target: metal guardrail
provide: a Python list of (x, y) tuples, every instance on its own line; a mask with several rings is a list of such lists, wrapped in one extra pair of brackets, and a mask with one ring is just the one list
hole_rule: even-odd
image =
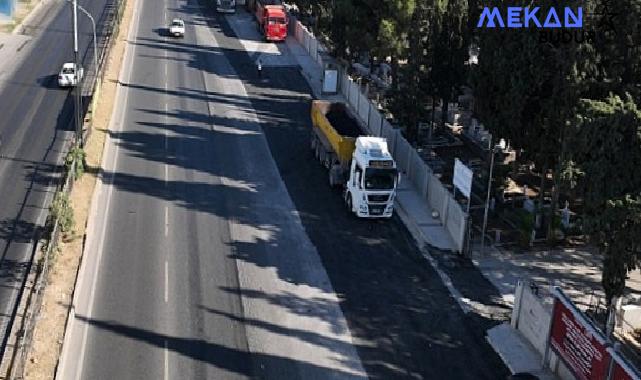
[[(37, 239), (34, 249), (32, 266), (36, 265), (34, 283), (30, 291), (27, 295), (25, 311), (24, 316), (21, 321), (21, 325), (18, 331), (15, 346), (11, 360), (9, 364), (6, 378), (10, 380), (23, 378), (23, 375), (28, 353), (31, 347), (36, 322), (40, 313), (41, 309), (44, 290), (48, 282), (49, 270), (51, 266), (51, 262), (55, 257), (55, 252), (60, 231), (60, 227), (57, 219), (52, 221), (48, 221), (47, 225), (50, 230), (50, 235), (44, 240)], [(73, 175), (71, 174), (75, 169), (76, 162), (73, 162), (69, 171), (65, 175), (65, 180), (62, 186), (55, 192), (70, 193), (73, 186)]]
[[(49, 272), (56, 255), (57, 244), (60, 232), (59, 221), (48, 218), (44, 231), (36, 236), (30, 268), (28, 270), (25, 285), (32, 279), (33, 284), (27, 293), (23, 293), (17, 300), (18, 304), (25, 303), (23, 316), (19, 319), (17, 306), (12, 318), (13, 322), (8, 333), (17, 335), (10, 359), (5, 356), (9, 353), (8, 345), (2, 355), (2, 362), (9, 360), (5, 379), (12, 380), (23, 379), (26, 361), (32, 346), (36, 322), (40, 315), (44, 292), (49, 280)], [(91, 103), (95, 101), (94, 96), (104, 80), (106, 60), (114, 44), (115, 38), (118, 34), (125, 7), (126, 0), (114, 0), (107, 10), (110, 14), (105, 15), (110, 22), (101, 29), (100, 54), (98, 61), (98, 73), (94, 73), (91, 81), (87, 81), (79, 90), (83, 92), (87, 91), (87, 105), (83, 106), (82, 117), (85, 118)], [(64, 171), (62, 184), (56, 185), (56, 193), (69, 194), (73, 188), (75, 167), (78, 162), (74, 161), (68, 169)], [(91, 133), (92, 128), (83, 129), (82, 142), (87, 141)], [(15, 333), (17, 325), (19, 329)]]

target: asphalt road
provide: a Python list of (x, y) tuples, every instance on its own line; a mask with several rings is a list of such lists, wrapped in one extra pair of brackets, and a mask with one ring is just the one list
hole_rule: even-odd
[[(499, 323), (496, 317), (474, 313), (464, 314), (450, 295), (437, 274), (420, 255), (415, 244), (398, 217), (388, 221), (367, 221), (354, 218), (346, 212), (339, 191), (330, 191), (327, 182), (327, 173), (313, 157), (309, 148), (311, 91), (297, 67), (263, 67), (263, 79), (258, 78), (253, 59), (242, 51), (241, 45), (228, 25), (211, 21), (212, 27), (221, 29), (219, 41), (231, 63), (244, 81), (251, 103), (259, 115), (273, 156), (307, 233), (318, 252), (336, 293), (340, 295), (342, 308), (355, 341), (358, 353), (369, 379), (504, 379), (508, 372), (500, 359), (485, 340), (485, 330)], [(500, 298), (489, 282), (465, 260), (460, 264), (455, 258), (453, 264), (440, 259), (459, 286), (464, 286), (464, 296), (491, 305), (494, 298)], [(464, 269), (464, 274), (457, 274), (457, 265)]]
[[(71, 378), (96, 379), (215, 379), (238, 378), (292, 379), (395, 379), (499, 379), (507, 372), (484, 339), (484, 330), (495, 322), (476, 315), (464, 315), (434, 272), (421, 257), (399, 220), (374, 222), (357, 220), (346, 213), (338, 193), (327, 188), (326, 174), (309, 153), (309, 90), (296, 67), (264, 67), (264, 79), (258, 79), (255, 66), (223, 17), (216, 15), (210, 7), (201, 10), (194, 0), (140, 0), (139, 22), (136, 26), (130, 77), (122, 84), (126, 99), (121, 126), (110, 135), (115, 165), (104, 174), (108, 190), (101, 193), (98, 236), (94, 235), (101, 257), (87, 315), (76, 315), (76, 320), (87, 327), (87, 336), (79, 342), (82, 355), (66, 359), (80, 368)], [(179, 41), (163, 35), (162, 27), (175, 15), (186, 19), (187, 36)]]
[[(73, 115), (73, 99), (70, 91), (57, 89), (57, 74), (63, 62), (73, 60), (72, 47), (71, 12), (67, 2), (48, 3), (40, 18), (33, 22), (40, 26), (27, 28), (27, 32), (34, 37), (24, 47), (24, 59), (14, 69), (4, 73), (0, 87), (0, 211), (0, 338), (6, 339), (7, 327), (17, 303), (18, 295), (31, 262), (35, 232), (45, 224), (48, 205), (53, 196), (54, 180), (59, 178), (62, 167), (58, 164), (74, 130)], [(93, 56), (91, 24), (79, 14), (79, 28), (81, 33), (79, 40), (79, 50), (85, 66), (92, 63)], [(78, 3), (92, 13), (98, 24), (99, 40), (103, 37), (103, 26), (108, 14), (108, 5), (114, 4), (112, 0), (79, 0)]]
[[(65, 357), (63, 378), (102, 379), (232, 379), (241, 378), (363, 379), (364, 373), (336, 297), (314, 248), (305, 233), (272, 158), (240, 81), (216, 41), (221, 35), (218, 27), (210, 31), (195, 1), (169, 0), (162, 1), (140, 0), (133, 27), (131, 72), (123, 78), (121, 92), (126, 98), (120, 125), (110, 136), (107, 157), (116, 163), (103, 176), (110, 179), (99, 200), (105, 211), (96, 215), (98, 228), (86, 244), (100, 252), (99, 272), (90, 293), (88, 313), (77, 313), (71, 329), (86, 327), (86, 337), (70, 343), (80, 345), (81, 356)], [(163, 27), (174, 17), (184, 18), (187, 32), (184, 40), (167, 37)]]

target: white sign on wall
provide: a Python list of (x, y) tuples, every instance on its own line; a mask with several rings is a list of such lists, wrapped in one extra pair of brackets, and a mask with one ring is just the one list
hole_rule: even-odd
[(333, 94), (337, 93), (338, 89), (337, 90), (338, 84), (338, 70), (326, 69), (324, 71), (324, 76), (322, 86), (323, 84), (322, 92), (328, 94)]
[(467, 198), (470, 198), (472, 184), (473, 172), (457, 158), (455, 159), (454, 174), (454, 178), (453, 182), (455, 187), (459, 189)]

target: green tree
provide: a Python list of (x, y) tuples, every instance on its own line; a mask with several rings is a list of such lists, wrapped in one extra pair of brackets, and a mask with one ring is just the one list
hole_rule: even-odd
[[(553, 220), (561, 186), (560, 175), (561, 168), (565, 167), (565, 130), (573, 117), (582, 88), (582, 66), (586, 63), (579, 59), (585, 47), (580, 41), (561, 44), (556, 43), (549, 31), (533, 29), (480, 29), (478, 35), (480, 46), (479, 66), (474, 77), (478, 113), (482, 121), (494, 135), (508, 139), (513, 147), (522, 150), (521, 161), (533, 161), (540, 176), (539, 195), (539, 214), (546, 194), (546, 179), (551, 172), (554, 179), (549, 220)], [(541, 15), (554, 3), (548, 0), (537, 3), (541, 8)], [(519, 5), (528, 6), (528, 1), (521, 1)], [(553, 236), (551, 227), (548, 231), (548, 237)]]
[(465, 62), (469, 57), (469, 49), (471, 38), (469, 34), (467, 15), (468, 9), (467, 0), (434, 0), (435, 18), (435, 34), (432, 40), (434, 59), (432, 69), (433, 73), (432, 77), (433, 85), (442, 102), (442, 124), (446, 123), (449, 104), (458, 94), (460, 87), (465, 81)]
[(585, 199), (585, 214), (584, 227), (598, 247), (604, 259), (604, 268), (602, 280), (608, 304), (614, 296), (619, 296), (623, 293), (627, 272), (638, 267), (641, 249), (641, 176), (638, 169), (641, 165), (641, 113), (630, 94), (624, 99), (612, 94), (605, 101), (589, 100), (581, 100), (576, 126), (571, 136), (572, 145), (570, 153), (582, 173), (582, 183)]
[(406, 64), (399, 68), (395, 80), (395, 85), (391, 93), (392, 97), (391, 108), (393, 113), (400, 122), (406, 126), (406, 137), (411, 144), (417, 140), (417, 126), (421, 118), (426, 117), (425, 106), (427, 97), (431, 92), (431, 82), (429, 78), (429, 70), (431, 66), (431, 26), (432, 19), (429, 15), (429, 8), (426, 0), (422, 0), (417, 3), (409, 23), (410, 32), (407, 36)]

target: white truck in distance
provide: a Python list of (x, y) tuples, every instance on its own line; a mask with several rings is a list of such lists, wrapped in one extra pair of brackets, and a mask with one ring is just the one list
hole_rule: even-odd
[(216, 8), (217, 12), (222, 13), (235, 13), (236, 9), (236, 0), (216, 0)]
[(314, 100), (311, 109), (313, 129), (311, 141), (311, 147), (316, 157), (329, 171), (329, 186), (344, 185), (344, 198), (348, 209), (359, 217), (368, 218), (388, 218), (392, 216), (396, 189), (400, 177), (395, 162), (388, 150), (385, 138), (362, 136), (362, 129), (356, 118), (352, 116), (345, 104)]
[(183, 21), (183, 20), (176, 18), (177, 19), (173, 19), (171, 24), (169, 28), (169, 33), (171, 36), (178, 37), (184, 37), (185, 31), (185, 25)]

